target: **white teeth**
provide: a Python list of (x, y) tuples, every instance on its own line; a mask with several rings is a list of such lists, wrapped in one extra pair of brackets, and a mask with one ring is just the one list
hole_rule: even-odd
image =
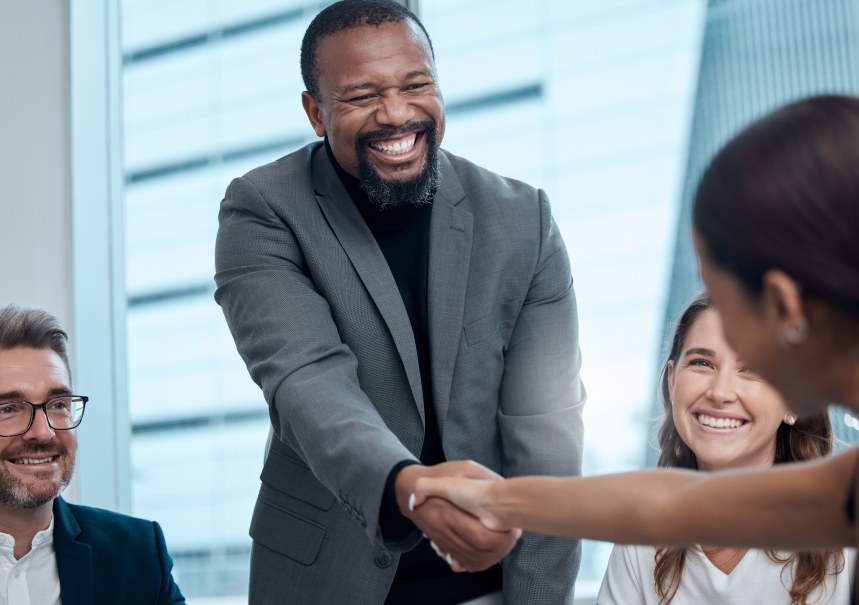
[(717, 418), (709, 416), (705, 414), (700, 413), (696, 415), (697, 419), (702, 425), (714, 428), (726, 428), (733, 429), (738, 428), (744, 424), (742, 420), (731, 418)]
[(39, 459), (21, 459), (16, 463), (21, 464), (28, 465), (46, 463), (52, 461), (52, 456), (47, 458)]
[(370, 146), (377, 150), (381, 151), (384, 153), (392, 155), (400, 155), (409, 152), (414, 146), (416, 139), (416, 135), (413, 135), (405, 139), (389, 145), (383, 145), (376, 143), (371, 143)]

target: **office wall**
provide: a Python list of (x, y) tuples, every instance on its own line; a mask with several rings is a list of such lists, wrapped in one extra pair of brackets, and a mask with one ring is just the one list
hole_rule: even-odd
[(15, 304), (42, 308), (57, 316), (70, 334), (75, 387), (91, 398), (79, 436), (76, 479), (63, 496), (71, 500), (118, 510), (128, 510), (127, 461), (128, 422), (125, 413), (123, 316), (116, 315), (114, 301), (119, 299), (117, 269), (112, 261), (122, 240), (110, 222), (117, 220), (111, 211), (116, 194), (111, 176), (118, 160), (110, 160), (116, 115), (110, 103), (112, 89), (110, 40), (104, 30), (112, 17), (111, 0), (90, 0), (72, 5), (66, 0), (0, 0), (0, 265), (0, 305)]
[(42, 307), (58, 316), (65, 326), (72, 327), (69, 129), (68, 13), (65, 0), (42, 0), (35, 2), (0, 0), (0, 77), (3, 83), (0, 98), (0, 305), (12, 303)]

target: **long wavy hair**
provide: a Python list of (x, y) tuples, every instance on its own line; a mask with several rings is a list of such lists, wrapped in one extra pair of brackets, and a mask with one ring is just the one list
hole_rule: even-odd
[[(706, 295), (700, 295), (687, 306), (677, 321), (660, 378), (660, 395), (664, 416), (658, 435), (660, 454), (658, 466), (693, 469), (697, 469), (696, 455), (681, 438), (674, 422), (670, 397), (668, 365), (670, 361), (676, 365), (691, 327), (703, 312), (711, 307), (711, 302)], [(832, 430), (827, 412), (799, 418), (794, 425), (780, 424), (776, 434), (775, 464), (813, 459), (828, 455), (832, 448)], [(786, 555), (769, 549), (766, 554), (773, 562), (783, 564), (785, 572), (793, 565), (793, 583), (789, 590), (792, 605), (806, 605), (808, 597), (824, 582), (827, 575), (840, 573), (844, 565), (843, 554), (839, 551), (798, 552)], [(687, 547), (664, 547), (658, 549), (655, 555), (654, 582), (661, 605), (670, 603), (679, 589), (688, 551)]]

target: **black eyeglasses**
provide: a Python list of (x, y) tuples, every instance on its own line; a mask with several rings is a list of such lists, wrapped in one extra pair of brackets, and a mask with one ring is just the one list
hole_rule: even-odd
[(42, 409), (46, 416), (48, 424), (53, 430), (68, 430), (76, 428), (82, 422), (85, 406), (89, 398), (85, 396), (68, 395), (53, 397), (41, 403), (35, 403), (24, 401), (8, 401), (0, 402), (0, 436), (9, 437), (21, 435), (29, 431), (32, 426), (37, 409)]

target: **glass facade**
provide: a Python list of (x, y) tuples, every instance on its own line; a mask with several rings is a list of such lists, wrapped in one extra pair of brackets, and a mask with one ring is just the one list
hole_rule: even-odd
[(219, 201), (229, 180), (255, 166), (276, 158), (309, 141), (312, 135), (297, 101), (302, 88), (296, 66), (300, 39), (319, 3), (125, 0), (122, 7), (124, 135), (129, 406), (131, 425), (132, 513), (162, 522), (174, 558), (177, 578), (187, 596), (196, 597), (246, 594), (250, 541), (247, 533), (269, 426), (266, 405), (235, 350), (221, 312), (213, 300), (214, 245)]
[[(685, 305), (702, 287), (691, 239), (691, 211), (695, 190), (705, 168), (717, 151), (736, 133), (755, 119), (779, 106), (803, 97), (822, 94), (859, 94), (859, 6), (852, 0), (834, 0), (822, 3), (803, 0), (712, 0), (708, 3), (686, 169), (678, 220), (672, 272), (665, 318), (665, 335), (670, 334), (672, 323)], [(859, 443), (859, 421), (838, 409), (832, 409), (831, 416), (835, 436), (847, 443)], [(658, 455), (650, 450), (647, 462), (654, 464)]]

